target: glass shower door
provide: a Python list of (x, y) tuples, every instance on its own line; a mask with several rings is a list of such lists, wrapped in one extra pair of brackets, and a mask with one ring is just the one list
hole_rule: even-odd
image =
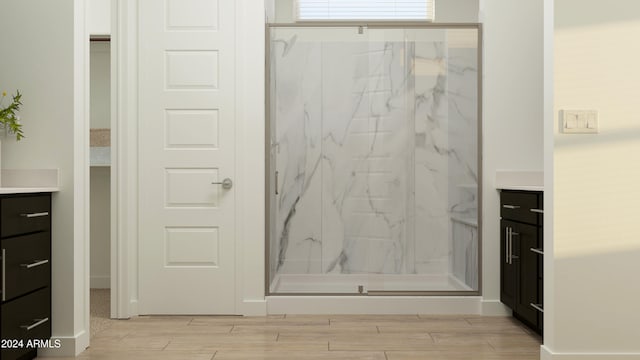
[(478, 290), (478, 89), (478, 28), (449, 29), (437, 27), (393, 28), (389, 25), (374, 26), (314, 27), (274, 27), (270, 29), (269, 103), (270, 139), (270, 197), (269, 294), (377, 294), (423, 292), (447, 293)]
[[(478, 30), (474, 28), (420, 28), (390, 29), (386, 27), (371, 27), (369, 31), (370, 44), (378, 48), (383, 47), (389, 54), (383, 62), (384, 76), (388, 83), (384, 117), (392, 118), (396, 128), (391, 129), (393, 136), (389, 135), (390, 156), (404, 166), (388, 172), (394, 182), (389, 184), (388, 191), (393, 199), (403, 199), (402, 205), (389, 214), (377, 214), (383, 218), (395, 216), (402, 221), (389, 222), (391, 228), (398, 230), (392, 241), (396, 245), (393, 251), (380, 249), (380, 253), (393, 254), (386, 261), (395, 261), (395, 271), (369, 275), (368, 293), (403, 292), (425, 292), (456, 293), (478, 291), (478, 163), (479, 93)], [(376, 262), (382, 256), (374, 253), (371, 261)], [(395, 111), (400, 103), (404, 103), (403, 112)], [(394, 138), (403, 145), (393, 148)], [(371, 70), (376, 69), (372, 60)]]

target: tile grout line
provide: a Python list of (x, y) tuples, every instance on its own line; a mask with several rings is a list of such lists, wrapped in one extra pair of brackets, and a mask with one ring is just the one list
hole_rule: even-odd
[(490, 347), (494, 352), (498, 353), (498, 351), (497, 350), (489, 340), (485, 340), (485, 341)]
[(169, 345), (171, 343), (170, 339), (164, 347), (163, 347), (161, 351), (165, 351), (165, 350)]

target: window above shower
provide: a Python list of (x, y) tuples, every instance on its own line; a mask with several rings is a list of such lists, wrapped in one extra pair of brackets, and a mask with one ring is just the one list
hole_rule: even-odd
[(480, 289), (479, 263), (480, 253), (479, 209), (480, 153), (480, 31), (477, 25), (430, 25), (405, 27), (392, 23), (380, 25), (275, 25), (268, 28), (268, 136), (270, 148), (268, 170), (268, 294), (377, 294), (420, 293), (477, 295)]
[(435, 0), (379, 0), (375, 1), (361, 0), (295, 0), (295, 4), (296, 20), (303, 21), (342, 20), (404, 20), (433, 21), (435, 14)]

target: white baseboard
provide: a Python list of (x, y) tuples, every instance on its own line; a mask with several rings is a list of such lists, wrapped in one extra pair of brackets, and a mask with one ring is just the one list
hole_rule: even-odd
[(241, 305), (240, 314), (244, 316), (265, 316), (267, 313), (267, 301), (263, 299), (259, 300), (244, 300)]
[(472, 296), (464, 297), (449, 297), (445, 296), (437, 297), (389, 296), (268, 296), (267, 301), (267, 314), (481, 314), (481, 298)]
[(512, 311), (502, 303), (498, 300), (482, 300), (481, 305), (482, 310), (481, 314), (485, 316), (512, 316)]
[(111, 281), (110, 276), (90, 276), (90, 288), (93, 289), (109, 289), (111, 284)]
[(89, 332), (83, 331), (73, 337), (61, 337), (53, 336), (51, 339), (52, 346), (46, 349), (42, 348), (38, 349), (38, 357), (75, 357), (84, 351), (89, 345)]
[(552, 352), (549, 348), (542, 344), (541, 349), (541, 354), (540, 359), (543, 360), (613, 360), (640, 360), (640, 353), (556, 353)]

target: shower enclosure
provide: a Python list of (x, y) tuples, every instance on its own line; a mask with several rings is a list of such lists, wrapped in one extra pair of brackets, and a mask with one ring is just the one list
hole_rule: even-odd
[(268, 28), (267, 141), (268, 166), (267, 191), (267, 287), (269, 295), (316, 294), (410, 294), (479, 295), (480, 243), (479, 239), (480, 179), (481, 30), (479, 25), (440, 25), (375, 23), (371, 24), (344, 23), (330, 24), (273, 25)]

